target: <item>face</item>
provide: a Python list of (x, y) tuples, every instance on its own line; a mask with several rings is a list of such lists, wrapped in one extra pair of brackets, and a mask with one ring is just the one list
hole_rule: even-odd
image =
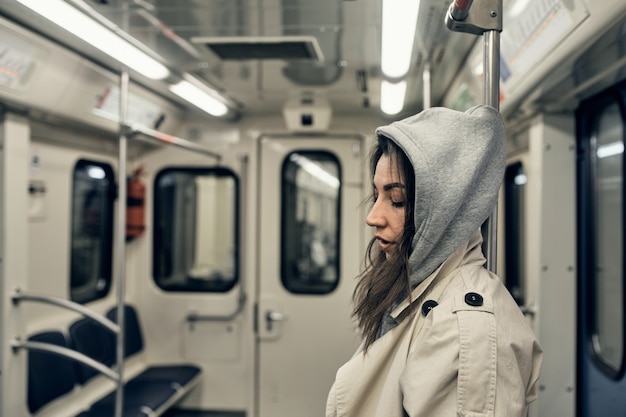
[(396, 163), (395, 165), (388, 155), (382, 155), (376, 166), (373, 182), (373, 186), (374, 204), (366, 219), (366, 223), (370, 226), (375, 228), (375, 236), (379, 244), (381, 249), (385, 254), (387, 258), (394, 252), (399, 244), (403, 234), (405, 223), (406, 197), (404, 181), (397, 171)]

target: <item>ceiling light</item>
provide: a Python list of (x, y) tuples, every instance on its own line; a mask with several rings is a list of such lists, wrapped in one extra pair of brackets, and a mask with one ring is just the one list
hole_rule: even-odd
[(620, 141), (618, 142), (614, 142), (603, 145), (598, 146), (596, 153), (598, 158), (604, 158), (617, 155), (621, 155), (624, 151), (624, 143)]
[(420, 0), (383, 0), (382, 11), (382, 16), (381, 69), (383, 74), (390, 78), (399, 78), (405, 76), (408, 72), (410, 66), (412, 54), (420, 2)]
[(17, 0), (18, 2), (39, 14), (124, 64), (149, 78), (157, 80), (166, 78), (169, 74), (168, 69), (156, 60), (107, 28), (62, 0)]
[(407, 84), (406, 81), (401, 81), (397, 83), (392, 83), (383, 79), (381, 83), (381, 98), (380, 107), (383, 112), (389, 115), (394, 115), (400, 112), (404, 105), (404, 101)]
[(228, 107), (215, 96), (219, 96), (219, 94), (188, 74), (184, 74), (185, 79), (169, 87), (171, 91), (192, 104), (204, 111), (212, 115), (217, 117), (226, 115), (228, 111)]
[(332, 174), (311, 160), (297, 153), (292, 153), (289, 159), (301, 167), (308, 173), (331, 187), (335, 189), (338, 189), (340, 185), (340, 182), (336, 175)]

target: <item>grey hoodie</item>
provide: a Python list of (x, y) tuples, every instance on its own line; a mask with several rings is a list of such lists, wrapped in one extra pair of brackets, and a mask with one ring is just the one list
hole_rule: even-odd
[[(505, 168), (505, 130), (499, 112), (492, 107), (481, 105), (470, 108), (465, 113), (444, 108), (431, 108), (407, 118), (376, 129), (376, 134), (391, 139), (404, 151), (413, 165), (415, 176), (415, 204), (414, 219), (416, 232), (413, 238), (410, 259), (411, 282), (413, 289), (434, 271), (462, 244), (466, 243), (492, 212), (496, 203)], [(383, 334), (396, 324), (385, 317), (380, 334)]]

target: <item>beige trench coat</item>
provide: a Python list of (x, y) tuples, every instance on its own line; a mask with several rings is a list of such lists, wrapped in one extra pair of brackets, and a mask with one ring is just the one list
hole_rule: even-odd
[[(484, 258), (480, 249), (481, 238), (478, 232), (466, 246), (459, 249), (448, 258), (444, 264), (413, 291), (411, 298), (416, 309), (410, 310), (408, 299), (393, 311), (392, 316), (402, 322), (371, 345), (365, 355), (361, 349), (339, 369), (328, 397), (326, 416), (347, 417), (401, 417), (407, 415), (413, 417), (525, 417), (528, 404), (536, 399), (536, 386), (542, 359), (542, 350), (520, 310), (498, 278), (483, 268)], [(423, 304), (429, 300), (437, 301), (437, 305), (429, 311)]]

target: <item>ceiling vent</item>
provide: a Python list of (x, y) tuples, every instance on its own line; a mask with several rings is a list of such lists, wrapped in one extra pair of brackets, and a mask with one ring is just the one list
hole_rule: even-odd
[(316, 38), (307, 36), (281, 36), (279, 37), (194, 37), (190, 40), (196, 44), (203, 44), (219, 57), (224, 60), (255, 60), (272, 59), (295, 60), (311, 60), (323, 62), (323, 55)]

